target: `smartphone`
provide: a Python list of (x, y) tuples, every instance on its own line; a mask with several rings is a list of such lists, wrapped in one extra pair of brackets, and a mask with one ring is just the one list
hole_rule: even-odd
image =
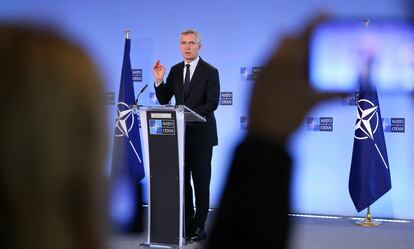
[(321, 24), (316, 27), (310, 38), (309, 45), (309, 66), (308, 71), (310, 84), (317, 90), (324, 92), (332, 91), (351, 92), (358, 91), (362, 73), (370, 73), (367, 77), (379, 92), (412, 92), (414, 88), (414, 26), (412, 22), (405, 20), (332, 20)]

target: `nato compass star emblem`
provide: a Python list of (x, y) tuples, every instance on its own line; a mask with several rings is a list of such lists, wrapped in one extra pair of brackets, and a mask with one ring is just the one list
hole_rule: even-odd
[[(374, 105), (370, 100), (366, 99), (361, 99), (357, 101), (357, 121), (355, 127), (355, 133), (354, 137), (359, 140), (371, 139), (373, 142), (386, 168), (388, 169), (388, 166), (384, 159), (380, 150), (375, 142), (374, 135), (378, 128), (379, 121), (378, 110), (378, 106)], [(362, 106), (369, 106), (364, 109)], [(357, 135), (357, 131), (358, 133), (360, 135)], [(366, 103), (365, 105), (362, 103)]]
[(115, 136), (120, 137), (124, 136), (128, 138), (129, 136), (129, 131), (133, 128), (135, 121), (133, 108), (130, 108), (127, 104), (122, 102), (118, 102), (118, 106), (116, 122)]
[(246, 68), (242, 74), (246, 80), (247, 79), (248, 79), (250, 74), (249, 73), (247, 69)]
[(155, 92), (150, 92), (150, 99), (151, 103), (152, 103), (156, 105), (160, 104), (159, 103), (157, 98)]
[(252, 68), (245, 67), (241, 67), (241, 72), (240, 70), (241, 75), (241, 79), (244, 80), (252, 80)]
[(121, 137), (125, 136), (128, 139), (131, 146), (140, 163), (141, 163), (141, 159), (138, 154), (132, 142), (129, 138), (129, 133), (132, 129), (134, 127), (136, 118), (135, 115), (137, 115), (137, 108), (131, 107), (125, 103), (123, 102), (118, 102), (117, 108), (118, 106), (116, 122), (115, 135), (117, 137)]

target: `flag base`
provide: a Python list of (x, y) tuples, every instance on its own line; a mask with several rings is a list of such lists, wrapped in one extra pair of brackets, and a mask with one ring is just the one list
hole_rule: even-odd
[(370, 213), (370, 208), (368, 205), (367, 212), (367, 213), (364, 219), (365, 220), (360, 220), (356, 222), (357, 225), (365, 227), (370, 227), (382, 225), (380, 221), (376, 221), (372, 219), (371, 212)]
[(382, 224), (380, 221), (376, 221), (371, 219), (372, 220), (367, 220), (366, 218), (363, 220), (357, 221), (356, 224), (360, 226), (367, 227), (378, 226)]

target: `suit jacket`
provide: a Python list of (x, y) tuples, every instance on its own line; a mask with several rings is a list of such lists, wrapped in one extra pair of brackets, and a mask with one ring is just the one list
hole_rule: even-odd
[(178, 63), (172, 67), (168, 75), (166, 82), (155, 88), (156, 95), (160, 104), (167, 104), (174, 95), (176, 101), (176, 105), (185, 105), (200, 115), (206, 118), (206, 123), (191, 122), (186, 124), (186, 146), (197, 147), (207, 147), (214, 146), (218, 144), (216, 121), (214, 113), (218, 106), (220, 89), (219, 76), (217, 69), (200, 58), (192, 77), (188, 87), (184, 90), (183, 78), (184, 62)]

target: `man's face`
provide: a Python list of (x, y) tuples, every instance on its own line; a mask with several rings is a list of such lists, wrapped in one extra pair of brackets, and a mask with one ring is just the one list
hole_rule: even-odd
[(194, 34), (185, 34), (181, 36), (180, 43), (180, 49), (183, 56), (186, 62), (190, 62), (196, 59), (198, 55), (199, 51), (201, 47), (201, 44), (196, 41), (196, 38)]

